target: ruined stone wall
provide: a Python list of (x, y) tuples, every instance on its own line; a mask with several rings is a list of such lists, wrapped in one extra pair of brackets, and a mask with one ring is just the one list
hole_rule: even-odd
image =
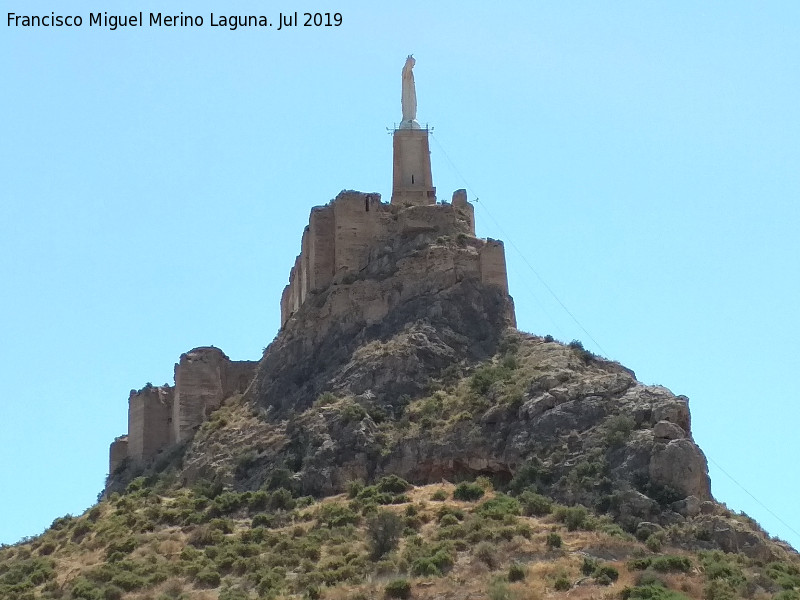
[(309, 242), (309, 255), (310, 283), (309, 290), (313, 293), (319, 292), (327, 288), (331, 283), (335, 269), (335, 232), (336, 222), (333, 207), (329, 206), (316, 207), (312, 209), (310, 217), (309, 228), (310, 235)]
[(508, 293), (508, 286), (504, 247), (503, 242), (489, 238), (481, 249), (480, 254), (480, 261), (481, 279), (484, 284), (495, 285), (500, 287), (506, 293)]
[[(362, 271), (382, 245), (403, 237), (433, 232), (443, 236), (465, 235), (475, 237), (474, 207), (468, 202), (465, 189), (454, 192), (452, 204), (395, 205), (382, 203), (379, 194), (344, 191), (326, 206), (312, 208), (309, 224), (303, 235), (300, 252), (290, 273), (289, 283), (284, 290), (280, 302), (282, 327), (301, 306), (309, 295), (322, 292), (331, 285), (340, 284)], [(503, 283), (504, 272), (497, 271), (497, 261), (493, 254), (491, 260), (487, 259), (487, 283), (497, 283), (507, 292), (507, 282)]]
[(128, 457), (128, 435), (123, 435), (116, 438), (111, 444), (109, 450), (109, 474), (113, 474), (117, 469)]
[(174, 388), (167, 386), (154, 387), (149, 385), (139, 390), (131, 390), (129, 398), (128, 423), (128, 456), (134, 461), (145, 461), (153, 457), (159, 451), (173, 442), (171, 421), (174, 393)]
[(253, 379), (259, 361), (231, 361), (221, 350), (211, 347), (195, 348), (181, 356), (179, 363), (175, 365), (175, 386), (154, 387), (149, 385), (138, 391), (132, 390), (129, 397), (128, 434), (115, 439), (109, 450), (109, 473), (113, 473), (126, 458), (139, 462), (145, 462), (151, 459), (160, 451), (191, 436), (194, 432), (224, 400), (236, 394), (243, 393)]
[(175, 366), (175, 396), (172, 413), (173, 441), (180, 442), (191, 436), (194, 432), (208, 417), (211, 412), (220, 406), (225, 399), (233, 395), (244, 391), (252, 378), (257, 364), (255, 361), (232, 361), (218, 348), (202, 346), (180, 356), (180, 361)]

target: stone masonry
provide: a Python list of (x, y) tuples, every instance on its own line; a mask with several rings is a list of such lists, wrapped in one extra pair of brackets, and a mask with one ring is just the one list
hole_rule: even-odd
[(128, 422), (128, 434), (115, 439), (109, 449), (109, 472), (112, 473), (127, 460), (139, 463), (147, 462), (163, 450), (192, 436), (194, 432), (225, 399), (244, 391), (252, 379), (258, 361), (232, 361), (219, 349), (212, 347), (201, 347), (181, 355), (179, 362), (175, 366), (175, 385), (156, 386), (148, 385), (139, 390), (131, 390), (129, 397)]
[(314, 207), (311, 211), (309, 223), (302, 236), (301, 251), (295, 261), (281, 299), (281, 323), (283, 327), (310, 295), (324, 291), (331, 285), (342, 283), (365, 268), (373, 255), (389, 240), (424, 233), (433, 233), (444, 236), (465, 236), (477, 250), (474, 257), (481, 282), (499, 287), (508, 294), (508, 288), (504, 248), (502, 242), (495, 240), (480, 240), (475, 237), (474, 206), (468, 202), (466, 190), (456, 190), (450, 203), (413, 205), (388, 204), (381, 202), (381, 194), (343, 191), (327, 205)]
[[(506, 298), (508, 324), (514, 324), (513, 305), (509, 297), (503, 242), (475, 237), (474, 209), (464, 189), (455, 191), (450, 202), (437, 203), (431, 168), (428, 128), (420, 128), (415, 119), (416, 99), (412, 77), (403, 84), (409, 89), (408, 121), (393, 131), (393, 181), (391, 203), (383, 203), (380, 194), (344, 191), (326, 205), (313, 207), (301, 240), (301, 247), (280, 300), (282, 331), (308, 299), (327, 294), (327, 314), (321, 321), (310, 324), (319, 333), (337, 319), (358, 319), (370, 325), (380, 322), (400, 305), (431, 287), (439, 285), (451, 288), (464, 280), (499, 289)], [(253, 380), (258, 365), (257, 361), (232, 361), (216, 347), (200, 347), (182, 355), (174, 370), (174, 386), (146, 386), (129, 394), (128, 435), (116, 438), (109, 449), (109, 473), (114, 473), (124, 462), (148, 462), (164, 449), (187, 440), (225, 399), (244, 391)], [(424, 240), (429, 249), (423, 256), (417, 253), (391, 265), (392, 247), (414, 246)], [(381, 282), (392, 274), (399, 281), (399, 289), (385, 289)], [(347, 285), (362, 277), (370, 281), (360, 287)]]

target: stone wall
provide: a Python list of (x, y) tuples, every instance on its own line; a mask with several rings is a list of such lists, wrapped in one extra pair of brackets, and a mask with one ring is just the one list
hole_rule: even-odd
[(116, 438), (111, 444), (109, 450), (109, 474), (113, 474), (128, 456), (128, 435), (124, 435)]
[(147, 462), (165, 448), (189, 438), (194, 432), (224, 400), (236, 394), (244, 392), (254, 377), (257, 361), (232, 361), (219, 349), (212, 347), (202, 347), (183, 354), (175, 367), (175, 386), (146, 386), (140, 390), (132, 390), (129, 397), (128, 434), (115, 439), (109, 450), (109, 472), (113, 473), (126, 458), (139, 462)]
[[(327, 205), (313, 208), (301, 242), (301, 252), (290, 272), (289, 281), (281, 297), (281, 325), (285, 326), (290, 317), (303, 305), (309, 294), (318, 294), (332, 285), (344, 283), (364, 270), (381, 247), (395, 240), (425, 233), (433, 233), (443, 236), (463, 236), (475, 238), (474, 208), (467, 200), (466, 190), (456, 190), (452, 204), (395, 205), (382, 203), (379, 194), (343, 191)], [(472, 258), (477, 260), (478, 277), (483, 283), (500, 286), (504, 293), (508, 292), (503, 244), (499, 242), (477, 240), (475, 244), (476, 252)], [(472, 267), (462, 264), (456, 267), (467, 273)], [(463, 262), (463, 256), (459, 255), (458, 260)]]
[(140, 390), (131, 390), (129, 397), (128, 424), (128, 455), (132, 460), (141, 461), (148, 460), (173, 441), (171, 424), (174, 389), (170, 386), (164, 386), (156, 387), (148, 385)]
[(484, 284), (498, 286), (506, 293), (508, 293), (508, 287), (506, 266), (504, 248), (503, 242), (489, 238), (484, 246), (480, 249), (480, 263), (481, 279)]
[(237, 393), (243, 392), (252, 379), (257, 363), (256, 361), (231, 361), (220, 349), (213, 347), (201, 347), (181, 355), (180, 360), (175, 366), (175, 396), (172, 413), (173, 441), (180, 442), (192, 436), (196, 429), (207, 419), (210, 413), (221, 405), (223, 400)]

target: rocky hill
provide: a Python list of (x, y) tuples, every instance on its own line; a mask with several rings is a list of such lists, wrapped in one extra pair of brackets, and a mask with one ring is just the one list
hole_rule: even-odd
[(43, 535), (0, 551), (0, 598), (120, 599), (371, 598), (679, 598), (800, 598), (800, 559), (790, 546), (770, 538), (749, 517), (732, 513), (712, 498), (704, 455), (692, 439), (688, 400), (664, 388), (642, 385), (630, 370), (587, 352), (578, 341), (567, 344), (515, 330), (512, 303), (503, 287), (482, 282), (478, 257), (486, 242), (462, 232), (450, 235), (436, 228), (410, 231), (371, 251), (365, 267), (306, 299), (290, 317), (261, 360), (247, 389), (236, 387), (188, 439), (166, 448), (149, 461), (124, 460), (110, 476), (104, 498), (83, 516), (58, 518)]
[(173, 384), (130, 391), (127, 432), (110, 444), (110, 475), (98, 503), (82, 515), (59, 518), (42, 535), (0, 550), (0, 600), (245, 600), (259, 598), (377, 598), (476, 599), (605, 598), (657, 600), (800, 599), (800, 557), (789, 545), (771, 538), (748, 516), (733, 513), (712, 498), (705, 457), (692, 438), (688, 400), (662, 387), (644, 386), (629, 369), (586, 351), (578, 340), (568, 344), (518, 331), (508, 286), (502, 241), (476, 238), (473, 208), (462, 189), (448, 202), (437, 202), (430, 164), (429, 131), (417, 122), (412, 56), (403, 69), (403, 121), (393, 133), (393, 186), (390, 204), (378, 195), (345, 190), (329, 203), (313, 209), (280, 303), (281, 329), (259, 361), (232, 361), (216, 347), (197, 348), (180, 356)]

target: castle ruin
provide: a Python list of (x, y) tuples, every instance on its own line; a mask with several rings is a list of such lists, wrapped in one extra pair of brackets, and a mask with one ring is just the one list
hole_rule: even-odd
[[(421, 235), (457, 239), (464, 252), (450, 252), (431, 247), (425, 259), (418, 258), (418, 270), (401, 268), (407, 289), (395, 292), (401, 296), (416, 288), (413, 278), (425, 276), (426, 269), (435, 269), (456, 281), (468, 279), (499, 288), (507, 296), (508, 288), (504, 247), (501, 241), (475, 238), (474, 208), (463, 189), (455, 191), (450, 202), (438, 202), (433, 184), (429, 145), (429, 129), (416, 121), (416, 94), (413, 77), (414, 58), (409, 57), (403, 70), (403, 120), (393, 132), (393, 183), (390, 203), (381, 202), (381, 194), (344, 191), (326, 205), (313, 207), (301, 240), (301, 247), (280, 300), (281, 331), (290, 326), (293, 319), (301, 318), (303, 303), (324, 292), (329, 292), (328, 319), (356, 318), (368, 324), (379, 322), (396, 306), (398, 299), (389, 299), (384, 291), (364, 293), (348, 286), (358, 277), (370, 277), (369, 267), (383, 259), (385, 247), (395, 240)], [(174, 386), (146, 386), (140, 390), (132, 390), (129, 397), (128, 433), (112, 441), (109, 456), (109, 472), (113, 474), (122, 464), (148, 462), (165, 449), (189, 439), (210, 414), (232, 395), (243, 393), (255, 375), (258, 361), (232, 361), (218, 348), (204, 346), (183, 354), (175, 367)], [(513, 306), (508, 321), (514, 323)]]

